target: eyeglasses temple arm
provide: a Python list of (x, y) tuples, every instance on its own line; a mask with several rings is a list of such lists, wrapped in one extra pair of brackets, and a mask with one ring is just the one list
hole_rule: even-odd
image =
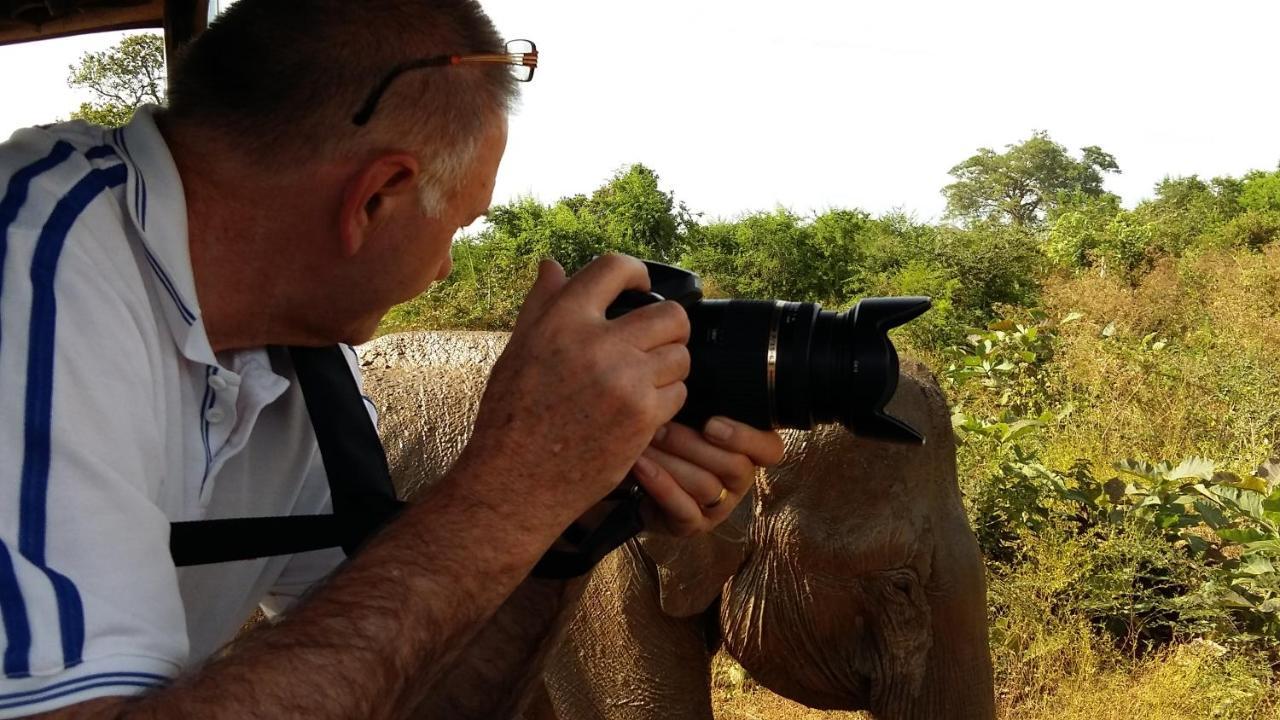
[(356, 126), (363, 126), (368, 123), (380, 99), (399, 76), (413, 70), (450, 64), (452, 56), (438, 56), (434, 57), (406, 62), (393, 68), (383, 77), (366, 98), (357, 113), (353, 116), (352, 121)]

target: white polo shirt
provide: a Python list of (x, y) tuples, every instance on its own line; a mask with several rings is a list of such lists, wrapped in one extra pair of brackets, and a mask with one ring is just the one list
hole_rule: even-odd
[(262, 349), (215, 355), (206, 336), (191, 269), (183, 189), (176, 168), (153, 119), (154, 108), (145, 108), (122, 130), (110, 130), (78, 122), (16, 132), (0, 153), (0, 718), (20, 717), (101, 696), (139, 693), (164, 684), (229, 641), (259, 602), (277, 611), (342, 560), (341, 550), (175, 569), (168, 548), (170, 521), (329, 512), (328, 487), (301, 393), (285, 356)]

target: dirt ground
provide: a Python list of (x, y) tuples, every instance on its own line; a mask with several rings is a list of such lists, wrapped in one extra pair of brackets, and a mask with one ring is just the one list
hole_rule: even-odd
[(870, 720), (870, 716), (863, 713), (813, 710), (776, 695), (763, 688), (756, 687), (748, 689), (731, 691), (718, 688), (713, 699), (713, 708), (717, 720)]
[(712, 661), (712, 694), (714, 716), (719, 720), (871, 720), (871, 716), (864, 713), (814, 710), (784, 698), (756, 684), (737, 663), (722, 651)]

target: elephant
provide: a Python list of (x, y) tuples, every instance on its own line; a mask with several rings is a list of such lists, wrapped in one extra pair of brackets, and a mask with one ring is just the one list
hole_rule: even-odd
[[(993, 676), (988, 645), (983, 562), (963, 508), (956, 477), (954, 437), (944, 396), (924, 365), (904, 359), (897, 393), (887, 410), (925, 432), (927, 444), (911, 446), (869, 441), (836, 426), (785, 434), (787, 453), (778, 466), (759, 472), (753, 492), (720, 527), (705, 536), (683, 539), (643, 532), (609, 555), (593, 570), (560, 645), (550, 651), (543, 679), (525, 719), (712, 720), (710, 660), (721, 646), (764, 687), (812, 708), (862, 710), (886, 719), (994, 718)], [(381, 434), (397, 488), (411, 497), (445, 472), (466, 443), (489, 370), (507, 342), (505, 333), (417, 332), (381, 337), (358, 348), (367, 391), (379, 412)]]

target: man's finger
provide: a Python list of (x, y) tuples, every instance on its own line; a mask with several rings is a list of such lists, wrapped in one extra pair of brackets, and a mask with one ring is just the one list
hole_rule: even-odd
[(724, 486), (719, 478), (705, 469), (684, 459), (650, 446), (644, 452), (642, 456), (655, 462), (675, 480), (678, 486), (702, 508), (713, 507), (723, 499), (721, 492)]
[(609, 254), (598, 258), (590, 263), (571, 278), (563, 291), (564, 302), (585, 309), (594, 314), (603, 316), (606, 309), (625, 290), (635, 290), (646, 292), (651, 288), (647, 270), (641, 261), (627, 255)]
[(636, 309), (612, 321), (612, 326), (633, 346), (646, 351), (659, 346), (674, 343), (687, 344), (690, 333), (690, 324), (687, 312), (677, 302), (667, 301), (644, 306)]
[(653, 387), (664, 387), (673, 383), (684, 381), (688, 375), (691, 361), (687, 347), (680, 343), (672, 343), (654, 349), (645, 354), (653, 370)]
[(660, 522), (673, 535), (684, 537), (696, 534), (704, 529), (705, 521), (701, 507), (688, 493), (684, 491), (670, 474), (655, 462), (642, 455), (635, 465), (634, 474), (637, 480), (655, 506), (652, 512), (646, 512), (646, 522)]
[(731, 492), (743, 494), (753, 485), (756, 474), (756, 467), (750, 457), (745, 454), (723, 448), (708, 441), (701, 433), (678, 422), (672, 422), (665, 426), (665, 432), (652, 443), (653, 447), (683, 459), (715, 475)]
[(687, 386), (681, 381), (657, 388), (656, 392), (657, 398), (657, 411), (663, 422), (669, 421), (683, 407), (688, 395)]
[(550, 259), (544, 259), (539, 263), (537, 276), (519, 312), (515, 325), (516, 329), (533, 321), (542, 315), (548, 305), (556, 296), (559, 290), (565, 285), (566, 281), (564, 270), (557, 261)]
[(703, 429), (703, 435), (714, 444), (729, 451), (746, 455), (758, 466), (766, 467), (774, 465), (781, 461), (784, 451), (784, 445), (780, 435), (775, 431), (760, 430), (751, 426), (726, 417), (718, 416), (708, 420)]

